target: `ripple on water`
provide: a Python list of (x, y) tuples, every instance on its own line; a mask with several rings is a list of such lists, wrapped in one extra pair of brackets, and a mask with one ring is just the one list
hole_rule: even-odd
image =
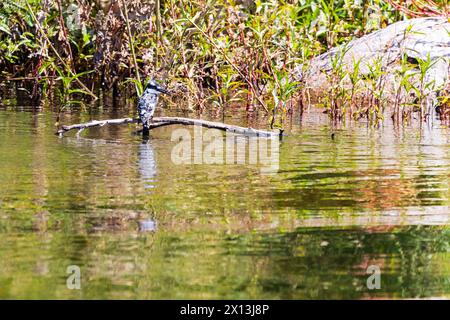
[[(107, 127), (84, 132), (77, 138), (72, 135), (60, 139), (54, 135), (54, 117), (44, 112), (36, 116), (28, 112), (0, 111), (0, 269), (0, 298), (78, 298), (65, 287), (66, 267), (73, 264), (81, 266), (86, 281), (82, 296), (88, 298), (346, 298), (366, 298), (375, 295), (365, 290), (366, 266), (373, 264), (381, 265), (384, 275), (383, 289), (375, 296), (399, 298), (449, 296), (449, 257), (450, 151), (448, 128), (407, 127), (396, 129), (388, 123), (377, 129), (353, 124), (338, 129), (329, 127), (328, 122), (306, 121), (300, 126), (295, 125), (280, 146), (280, 169), (276, 173), (264, 174), (257, 165), (175, 165), (171, 158), (174, 142), (170, 141), (171, 128), (153, 132), (148, 142), (133, 134), (134, 126)], [(77, 117), (67, 118), (65, 122), (79, 122)]]

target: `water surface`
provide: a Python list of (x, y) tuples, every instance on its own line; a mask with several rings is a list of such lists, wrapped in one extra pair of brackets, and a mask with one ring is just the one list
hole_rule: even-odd
[[(229, 299), (393, 298), (450, 298), (450, 147), (449, 128), (438, 124), (396, 128), (388, 121), (379, 128), (373, 128), (363, 123), (331, 127), (328, 121), (316, 115), (307, 115), (302, 121), (294, 117), (280, 146), (280, 163), (278, 172), (264, 174), (257, 165), (175, 165), (170, 158), (175, 142), (171, 141), (172, 127), (156, 129), (148, 142), (135, 134), (135, 125), (97, 128), (84, 132), (77, 138), (73, 132), (62, 138), (55, 136), (55, 115), (47, 111), (33, 112), (16, 104), (0, 108), (0, 298), (128, 298), (163, 299), (172, 298)], [(67, 123), (127, 115), (120, 111), (98, 110), (93, 114), (66, 114), (61, 120)], [(66, 268), (74, 264), (81, 268), (81, 290), (68, 290)], [(381, 268), (381, 289), (368, 290), (366, 268), (375, 264)], [(244, 125), (255, 125), (238, 117), (226, 117), (226, 122)]]

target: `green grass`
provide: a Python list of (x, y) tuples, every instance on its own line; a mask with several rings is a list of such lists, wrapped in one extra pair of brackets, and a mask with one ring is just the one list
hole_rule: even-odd
[[(40, 99), (47, 99), (57, 86), (64, 109), (75, 103), (95, 98), (96, 89), (120, 91), (138, 95), (142, 92), (143, 81), (153, 76), (163, 81), (177, 93), (170, 99), (185, 99), (189, 109), (226, 108), (234, 103), (243, 103), (268, 115), (271, 127), (283, 126), (283, 121), (295, 104), (296, 98), (305, 94), (291, 78), (294, 67), (302, 64), (306, 66), (309, 59), (331, 48), (403, 18), (404, 14), (384, 1), (375, 0), (363, 1), (358, 5), (349, 0), (325, 1), (321, 0), (265, 1), (201, 0), (134, 1), (130, 0), (117, 2), (110, 7), (101, 7), (89, 1), (81, 0), (74, 3), (66, 1), (55, 1), (53, 6), (43, 7), (44, 0), (4, 0), (0, 5), (0, 75), (1, 79), (30, 78), (42, 88)], [(338, 85), (344, 76), (337, 64), (332, 75), (334, 86), (325, 103), (335, 118), (340, 118), (348, 111), (338, 105), (349, 106), (352, 111), (357, 109), (354, 89), (343, 89)], [(374, 82), (370, 88), (370, 111), (379, 117), (380, 82)]]

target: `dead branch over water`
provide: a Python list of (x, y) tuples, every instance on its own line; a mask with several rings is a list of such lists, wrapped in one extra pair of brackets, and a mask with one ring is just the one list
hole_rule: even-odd
[[(281, 136), (283, 131), (267, 131), (248, 128), (216, 122), (208, 121), (199, 119), (195, 119), (179, 117), (154, 117), (150, 126), (150, 130), (155, 128), (169, 125), (194, 125), (240, 134), (249, 136), (268, 137)], [(71, 130), (78, 130), (78, 134), (82, 131), (87, 128), (95, 127), (113, 124), (115, 125), (135, 123), (139, 123), (141, 120), (134, 118), (120, 118), (118, 119), (94, 120), (89, 122), (63, 126), (55, 133), (61, 136), (65, 133)]]

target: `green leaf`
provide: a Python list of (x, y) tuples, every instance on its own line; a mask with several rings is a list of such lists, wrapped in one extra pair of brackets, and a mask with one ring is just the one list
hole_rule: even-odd
[(10, 29), (9, 28), (7, 24), (2, 21), (0, 21), (0, 32), (3, 32), (9, 35), (11, 35)]

